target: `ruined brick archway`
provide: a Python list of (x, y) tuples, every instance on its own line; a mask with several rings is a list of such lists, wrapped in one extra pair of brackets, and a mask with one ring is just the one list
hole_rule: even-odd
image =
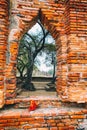
[[(11, 28), (9, 34), (8, 42), (8, 46), (9, 50), (6, 52), (11, 55), (8, 55), (7, 58), (7, 62), (6, 69), (7, 69), (6, 73), (8, 73), (7, 71), (9, 70), (9, 75), (6, 74), (6, 81), (7, 79), (6, 86), (7, 90), (6, 97), (7, 99), (11, 98), (15, 98), (16, 96), (15, 90), (16, 88), (16, 73), (15, 75), (16, 70), (17, 58), (18, 49), (20, 40), (24, 33), (30, 29), (28, 28), (30, 28), (36, 23), (38, 18), (39, 18), (44, 26), (50, 31), (51, 35), (55, 38), (56, 42), (57, 49), (60, 44), (62, 44), (61, 41), (62, 37), (64, 37), (64, 29), (62, 20), (64, 16), (63, 15), (63, 5), (61, 4), (59, 4), (61, 9), (60, 12), (59, 11), (57, 15), (56, 11), (54, 14), (54, 10), (51, 10), (52, 7), (48, 8), (48, 7), (47, 3), (39, 3), (39, 5), (44, 4), (44, 6), (38, 8), (38, 5), (37, 7), (35, 6), (31, 8), (32, 7), (26, 7), (28, 8), (23, 10), (22, 7), (26, 6), (23, 2), (19, 3), (18, 1), (17, 5), (18, 7), (18, 11), (17, 9), (15, 10), (16, 7), (12, 6), (13, 8), (11, 10), (12, 15), (11, 16), (11, 21), (12, 21), (10, 25)], [(67, 52), (63, 52), (60, 47), (60, 49), (58, 53), (63, 54), (63, 53), (65, 54)], [(26, 4), (30, 6), (33, 4), (30, 2), (29, 2)], [(60, 31), (61, 28), (61, 33)], [(32, 15), (31, 13), (32, 11)], [(29, 14), (30, 12), (30, 16)], [(13, 3), (14, 5), (14, 2)], [(60, 25), (62, 26), (59, 26)]]
[[(30, 29), (36, 22), (37, 18), (39, 17), (42, 23), (50, 32), (53, 37), (56, 41), (57, 55), (57, 83), (56, 81), (57, 91), (59, 96), (62, 101), (79, 102), (87, 102), (87, 80), (86, 82), (87, 76), (87, 23), (87, 18), (86, 16), (87, 10), (86, 8), (87, 4), (86, 0), (79, 1), (67, 0), (63, 1), (59, 0), (56, 4), (54, 0), (53, 1), (47, 0), (49, 1), (44, 2), (37, 0), (5, 0), (1, 0), (0, 2), (2, 8), (1, 13), (0, 21), (2, 25), (1, 28), (0, 33), (0, 37), (2, 41), (0, 44), (1, 44), (0, 49), (0, 56), (1, 54), (0, 61), (1, 61), (0, 66), (1, 77), (0, 78), (0, 91), (1, 95), (0, 102), (0, 107), (2, 107), (5, 103), (8, 104), (12, 104), (13, 100), (11, 101), (12, 97), (14, 100), (16, 97), (15, 88), (16, 90), (16, 68), (18, 48), (20, 40), (20, 39), (26, 31)], [(10, 8), (8, 8), (9, 6), (9, 2), (10, 4)]]

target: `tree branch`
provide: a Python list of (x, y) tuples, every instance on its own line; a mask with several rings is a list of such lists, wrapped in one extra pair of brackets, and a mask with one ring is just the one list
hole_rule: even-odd
[(34, 43), (35, 47), (35, 50), (37, 50), (36, 42), (35, 41), (33, 37), (34, 36), (32, 36), (28, 33), (24, 33), (28, 36), (29, 36)]
[(45, 30), (43, 26), (39, 20), (37, 22), (40, 26), (42, 30), (43, 34), (43, 38), (39, 41), (38, 46), (38, 48), (42, 41), (42, 46), (41, 44), (40, 48), (37, 49), (33, 55), (34, 59), (35, 59), (35, 58), (40, 51), (44, 48), (45, 40), (46, 37), (49, 33), (49, 31), (45, 32)]

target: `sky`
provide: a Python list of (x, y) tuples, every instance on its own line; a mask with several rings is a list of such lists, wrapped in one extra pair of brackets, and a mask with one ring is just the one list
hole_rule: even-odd
[(53, 69), (53, 65), (52, 64), (48, 67), (47, 65), (46, 67), (45, 59), (46, 55), (47, 54), (43, 53), (43, 57), (41, 56), (36, 57), (39, 59), (41, 64), (40, 65), (38, 68), (41, 72), (42, 71), (46, 72), (52, 69)]

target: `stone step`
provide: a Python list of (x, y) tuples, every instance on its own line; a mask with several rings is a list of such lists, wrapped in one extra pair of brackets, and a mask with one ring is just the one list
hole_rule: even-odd
[(14, 100), (14, 105), (15, 103), (14, 107), (17, 108), (28, 108), (30, 106), (30, 102), (33, 101), (37, 104), (39, 108), (51, 108), (60, 107), (61, 106), (61, 102), (59, 101), (58, 97), (54, 96), (31, 96), (26, 98), (22, 96), (20, 96), (15, 99)]

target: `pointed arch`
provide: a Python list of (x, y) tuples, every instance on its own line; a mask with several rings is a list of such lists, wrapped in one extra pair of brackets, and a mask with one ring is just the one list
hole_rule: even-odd
[[(37, 19), (41, 19), (40, 20), (43, 25), (51, 34), (56, 41), (57, 55), (57, 66), (58, 64), (57, 70), (58, 68), (57, 75), (57, 83), (56, 81), (57, 91), (58, 93), (63, 96), (63, 92), (67, 91), (66, 90), (67, 85), (62, 82), (66, 82), (67, 84), (66, 78), (62, 75), (66, 75), (66, 72), (62, 72), (62, 68), (66, 66), (66, 64), (61, 64), (64, 62), (66, 62), (67, 52), (64, 50), (67, 50), (67, 42), (63, 40), (65, 36), (65, 40), (66, 38), (64, 27), (64, 6), (63, 4), (59, 4), (59, 6), (54, 3), (55, 6), (53, 8), (51, 4), (47, 3), (45, 3), (41, 2), (41, 7), (39, 3), (38, 3), (35, 5), (33, 5), (33, 2), (28, 2), (24, 3), (24, 1), (18, 2), (17, 0), (16, 6), (13, 5), (11, 10), (10, 8), (11, 14), (10, 25), (10, 29), (8, 41), (8, 52), (9, 56), (6, 58), (8, 58), (8, 62), (6, 66), (6, 70), (10, 70), (9, 71), (9, 76), (8, 73), (7, 75), (8, 71), (6, 71), (5, 76), (6, 74), (6, 85), (8, 90), (6, 93), (6, 98), (12, 98), (16, 97), (15, 88), (16, 90), (16, 71), (17, 57), (19, 45), (20, 40), (23, 35), (37, 22)], [(62, 90), (62, 91), (60, 91), (60, 87)], [(64, 96), (66, 95), (68, 94), (64, 94)], [(65, 88), (65, 89), (63, 89), (61, 88)], [(65, 86), (63, 87), (60, 86)], [(43, 7), (42, 4), (43, 3)], [(49, 9), (48, 7), (49, 5)], [(66, 68), (67, 70), (67, 67)]]

